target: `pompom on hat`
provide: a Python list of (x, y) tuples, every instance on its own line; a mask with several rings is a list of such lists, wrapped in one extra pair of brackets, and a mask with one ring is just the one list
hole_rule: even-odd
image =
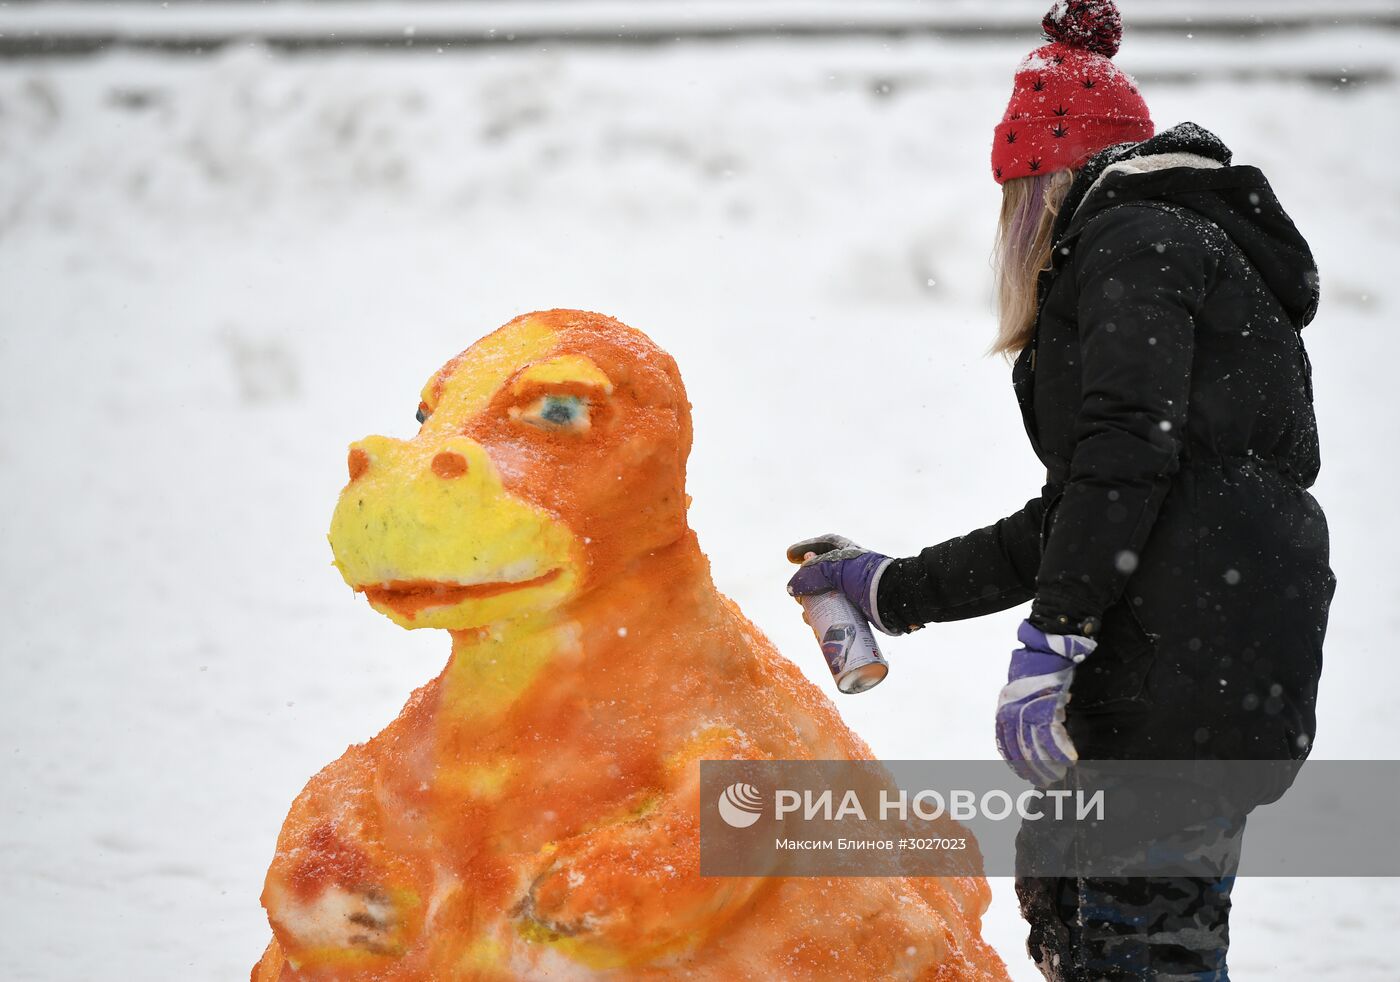
[(1135, 81), (1109, 60), (1118, 51), (1122, 34), (1121, 16), (1113, 0), (1057, 0), (1041, 23), (1048, 43), (1029, 54), (1017, 69), (1011, 98), (1001, 123), (996, 127), (991, 158), (993, 176), (999, 184), (1011, 179), (1076, 167), (1097, 151), (1116, 144), (1146, 140), (1154, 135), (1154, 125)]

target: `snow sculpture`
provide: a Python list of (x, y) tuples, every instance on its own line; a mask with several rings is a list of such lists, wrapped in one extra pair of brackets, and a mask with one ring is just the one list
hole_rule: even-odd
[(372, 606), (405, 628), (443, 628), (452, 634), (452, 656), (441, 675), (414, 693), (395, 722), (318, 773), (292, 805), (262, 893), (275, 936), (253, 974), (253, 980), (742, 979), (1004, 979), (1004, 967), (977, 932), (990, 893), (981, 877), (933, 879), (702, 878), (699, 874), (699, 759), (869, 758), (868, 748), (844, 726), (833, 707), (712, 585), (706, 560), (687, 524), (684, 468), (691, 441), (689, 406), (676, 365), (644, 335), (604, 316), (559, 309), (519, 317), (447, 363), (422, 390), (421, 431), (408, 441), (372, 436), (351, 446), (348, 483), (334, 513), (329, 537), (339, 571)]

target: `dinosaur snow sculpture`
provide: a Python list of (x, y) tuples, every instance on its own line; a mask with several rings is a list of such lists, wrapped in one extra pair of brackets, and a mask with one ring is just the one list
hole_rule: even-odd
[(978, 933), (989, 892), (982, 878), (706, 878), (699, 876), (699, 759), (869, 758), (869, 749), (844, 726), (833, 707), (716, 589), (686, 516), (685, 464), (692, 437), (688, 403), (675, 363), (642, 334), (602, 315), (559, 310), (522, 316), (472, 346), (433, 375), (422, 394), (420, 431), (408, 441), (372, 436), (355, 444), (329, 536), (338, 569), (371, 606), (405, 628), (443, 628), (452, 634), (452, 656), (441, 675), (414, 693), (395, 722), (318, 773), (292, 804), (262, 894), (275, 936), (253, 974), (253, 980), (684, 980), (1001, 979), (1005, 969)]

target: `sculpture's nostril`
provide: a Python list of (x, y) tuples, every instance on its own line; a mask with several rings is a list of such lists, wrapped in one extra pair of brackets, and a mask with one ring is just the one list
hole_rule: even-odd
[(360, 477), (369, 469), (370, 461), (368, 454), (363, 450), (358, 448), (354, 448), (349, 451), (347, 462), (349, 477), (352, 482)]
[(453, 452), (440, 452), (433, 458), (431, 468), (438, 477), (445, 479), (450, 479), (459, 477), (466, 473), (468, 468), (466, 459), (460, 454)]

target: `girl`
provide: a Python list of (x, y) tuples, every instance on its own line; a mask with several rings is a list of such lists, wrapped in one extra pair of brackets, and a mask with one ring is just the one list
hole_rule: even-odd
[[(1112, 64), (1122, 27), (1112, 0), (1060, 0), (1042, 22), (1049, 42), (1021, 62), (1005, 116), (995, 130), (991, 170), (1004, 191), (996, 259), (1000, 326), (993, 351), (1015, 356), (1012, 380), (1030, 442), (1046, 469), (1046, 485), (1019, 512), (981, 529), (895, 560), (830, 535), (793, 546), (797, 554), (827, 551), (799, 569), (789, 588), (797, 595), (840, 589), (886, 634), (902, 634), (929, 623), (982, 615), (1031, 601), (996, 714), (997, 747), (1019, 773), (1044, 785), (1058, 778), (1071, 760), (1302, 760), (1310, 751), (1324, 631), (1334, 584), (1324, 515), (1308, 491), (1320, 469), (1309, 364), (1299, 333), (1318, 308), (1318, 278), (1310, 251), (1257, 168), (1232, 165), (1230, 152), (1214, 135), (1189, 122), (1157, 134), (1135, 82)], [(1218, 876), (1121, 879), (1019, 877), (1016, 888), (1030, 926), (1030, 952), (1047, 978), (1224, 978), (1232, 868)], [(1260, 792), (1252, 804), (1282, 792), (1275, 788)]]

